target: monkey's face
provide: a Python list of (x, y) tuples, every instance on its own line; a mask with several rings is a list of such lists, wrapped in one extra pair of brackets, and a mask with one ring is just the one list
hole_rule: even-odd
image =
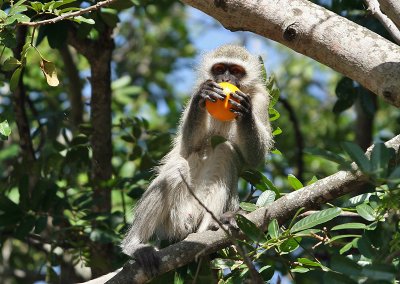
[(240, 88), (242, 79), (246, 76), (246, 72), (244, 68), (242, 66), (235, 64), (221, 63), (217, 63), (212, 66), (211, 71), (212, 76), (214, 80), (218, 83), (223, 82), (227, 82), (232, 84)]

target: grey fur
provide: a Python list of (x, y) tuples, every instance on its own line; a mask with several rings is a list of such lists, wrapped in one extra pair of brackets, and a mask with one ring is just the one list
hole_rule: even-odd
[[(123, 252), (129, 255), (133, 255), (137, 249), (142, 247), (154, 236), (160, 239), (181, 240), (191, 233), (207, 230), (213, 220), (193, 197), (182, 179), (182, 175), (197, 197), (217, 216), (221, 216), (224, 212), (238, 210), (237, 182), (240, 171), (247, 167), (254, 168), (264, 161), (266, 153), (272, 147), (272, 138), (268, 115), (269, 96), (261, 79), (261, 66), (257, 57), (253, 56), (243, 47), (231, 45), (225, 45), (205, 55), (198, 70), (198, 82), (193, 95), (182, 115), (177, 135), (174, 141), (172, 150), (163, 158), (157, 170), (157, 175), (136, 206), (133, 223), (121, 245)], [(215, 63), (236, 63), (245, 68), (247, 74), (241, 83), (241, 91), (250, 96), (252, 105), (252, 114), (249, 119), (237, 119), (231, 122), (222, 122), (212, 119), (196, 98), (202, 82), (212, 79), (211, 68)], [(228, 140), (212, 149), (211, 137), (215, 135), (223, 136)]]

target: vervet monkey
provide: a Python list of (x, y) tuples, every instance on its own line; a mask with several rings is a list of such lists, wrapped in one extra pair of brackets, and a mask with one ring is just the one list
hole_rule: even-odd
[[(162, 240), (178, 241), (183, 239), (190, 233), (203, 231), (216, 226), (212, 218), (193, 196), (186, 186), (189, 185), (191, 190), (214, 215), (220, 218), (224, 213), (237, 211), (239, 207), (237, 190), (239, 174), (245, 168), (254, 168), (261, 164), (272, 144), (272, 137), (268, 114), (269, 96), (262, 78), (262, 66), (257, 57), (252, 55), (243, 47), (232, 45), (225, 45), (205, 55), (198, 69), (198, 81), (192, 96), (183, 113), (172, 150), (163, 158), (157, 170), (157, 175), (136, 205), (133, 223), (121, 245), (124, 253), (134, 257), (147, 274), (151, 275), (157, 272), (160, 261), (156, 256), (156, 250), (146, 243), (153, 237)], [(219, 121), (210, 116), (205, 108), (205, 101), (224, 100), (226, 96), (218, 84), (220, 82), (229, 82), (241, 90), (231, 94), (230, 102), (233, 106), (230, 110), (237, 114), (236, 120), (225, 122)], [(210, 141), (213, 136), (222, 136), (227, 140), (213, 148)]]

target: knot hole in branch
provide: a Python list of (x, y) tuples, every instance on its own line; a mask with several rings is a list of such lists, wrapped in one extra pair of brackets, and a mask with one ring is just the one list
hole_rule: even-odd
[(295, 40), (298, 34), (298, 23), (293, 23), (286, 27), (284, 32), (283, 34), (283, 38), (288, 41), (292, 41)]

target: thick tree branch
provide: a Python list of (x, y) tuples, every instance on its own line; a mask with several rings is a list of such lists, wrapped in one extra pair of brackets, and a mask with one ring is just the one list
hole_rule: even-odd
[(369, 30), (330, 11), (307, 0), (282, 0), (278, 1), (264, 0), (222, 0), (218, 1), (210, 0), (183, 0), (181, 1), (203, 11), (221, 22), (223, 26), (233, 31), (242, 30), (250, 31), (281, 43), (296, 51), (312, 58), (355, 80), (376, 94), (395, 106), (400, 107), (400, 51), (400, 47)]
[(400, 44), (400, 32), (399, 30), (393, 21), (386, 15), (382, 13), (378, 0), (365, 0), (368, 6), (368, 9), (374, 17), (378, 19), (379, 21), (391, 35), (395, 41), (399, 44)]
[(381, 8), (381, 9), (396, 25), (400, 30), (400, 1), (396, 0), (378, 0), (380, 4)]
[[(281, 223), (292, 217), (299, 208), (303, 207), (307, 209), (312, 209), (335, 199), (348, 193), (353, 192), (368, 184), (367, 177), (363, 176), (360, 172), (354, 174), (346, 171), (342, 171), (325, 178), (301, 189), (284, 196), (266, 207), (261, 208), (245, 216), (261, 228), (265, 228), (272, 219), (276, 219)], [(196, 257), (209, 254), (230, 245), (230, 241), (222, 230), (191, 234), (184, 240), (159, 251), (158, 254), (161, 260), (160, 274), (165, 273), (194, 261)], [(149, 280), (140, 267), (136, 265), (135, 261), (131, 260), (114, 276), (115, 273), (108, 274), (105, 278), (93, 280), (87, 283), (101, 283), (108, 279), (108, 284), (135, 283), (144, 283)], [(399, 158), (400, 134), (386, 143), (387, 147), (394, 148)]]

